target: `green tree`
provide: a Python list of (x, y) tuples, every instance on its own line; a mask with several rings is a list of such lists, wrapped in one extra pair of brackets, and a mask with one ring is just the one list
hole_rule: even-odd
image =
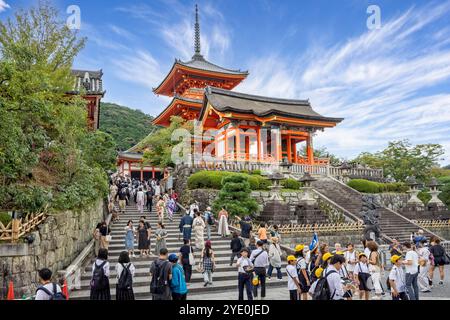
[(250, 185), (247, 178), (242, 175), (236, 174), (226, 177), (222, 180), (222, 188), (217, 198), (213, 204), (213, 211), (218, 212), (223, 207), (232, 215), (243, 216), (255, 213), (258, 209), (258, 205), (255, 199), (251, 198), (251, 192)]
[(437, 164), (444, 152), (443, 146), (436, 144), (419, 144), (414, 146), (407, 140), (389, 142), (388, 147), (382, 151), (374, 154), (368, 153), (361, 153), (354, 161), (373, 167), (379, 167), (383, 168), (385, 176), (390, 175), (398, 181), (405, 181), (408, 176), (414, 175), (420, 181), (425, 182), (429, 180), (431, 171)]
[[(107, 177), (103, 169), (111, 165), (111, 138), (99, 132), (88, 132), (86, 126), (86, 102), (79, 96), (67, 95), (73, 88), (74, 80), (70, 70), (75, 57), (85, 44), (85, 39), (78, 37), (77, 33), (70, 31), (63, 20), (58, 18), (58, 11), (46, 2), (40, 2), (38, 6), (25, 11), (20, 9), (14, 17), (0, 23), (0, 197), (0, 208), (35, 211), (48, 204), (53, 209), (81, 207), (107, 193)], [(98, 148), (101, 153), (95, 154), (92, 148)]]
[(166, 128), (163, 128), (145, 138), (142, 142), (138, 144), (137, 149), (140, 149), (144, 151), (144, 163), (162, 168), (169, 166), (174, 166), (172, 159), (172, 148), (177, 145), (180, 141), (172, 141), (172, 136), (175, 130), (180, 129), (185, 129), (192, 133), (193, 129), (193, 123), (190, 121), (186, 121), (182, 118), (177, 116), (172, 116), (170, 126)]

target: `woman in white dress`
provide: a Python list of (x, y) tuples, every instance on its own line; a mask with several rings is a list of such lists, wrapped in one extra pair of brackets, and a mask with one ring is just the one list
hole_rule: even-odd
[(226, 237), (230, 235), (230, 232), (228, 226), (228, 212), (224, 209), (226, 208), (222, 208), (220, 212), (218, 214), (218, 218), (219, 222), (218, 227), (218, 232), (222, 237)]
[(193, 221), (193, 228), (195, 240), (195, 245), (197, 249), (202, 250), (204, 247), (204, 230), (206, 226), (204, 221), (200, 214), (201, 213), (197, 211), (195, 214), (196, 216), (194, 220)]
[(136, 203), (138, 211), (142, 214), (143, 214), (143, 211), (145, 203), (145, 194), (143, 191), (142, 187), (139, 187), (139, 191), (137, 192), (136, 199)]

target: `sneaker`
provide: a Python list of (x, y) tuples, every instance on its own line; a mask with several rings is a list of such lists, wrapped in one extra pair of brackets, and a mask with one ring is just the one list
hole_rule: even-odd
[(208, 283), (209, 282), (205, 282), (203, 286), (206, 287), (207, 287)]
[(439, 283), (439, 285), (443, 285), (444, 284), (443, 280), (440, 280)]
[(283, 281), (283, 279), (278, 278), (278, 281)]
[(271, 280), (271, 277), (269, 277), (265, 278), (269, 281)]

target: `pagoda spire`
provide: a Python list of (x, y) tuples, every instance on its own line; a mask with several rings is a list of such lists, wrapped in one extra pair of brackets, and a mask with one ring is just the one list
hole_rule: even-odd
[(194, 40), (195, 53), (193, 57), (194, 58), (202, 57), (201, 53), (200, 36), (200, 28), (198, 12), (198, 6), (196, 3), (195, 10), (195, 42)]

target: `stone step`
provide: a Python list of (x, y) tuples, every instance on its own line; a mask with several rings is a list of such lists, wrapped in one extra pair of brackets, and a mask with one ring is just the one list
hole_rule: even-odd
[[(233, 290), (237, 292), (238, 283), (237, 278), (237, 271), (235, 274), (235, 279), (231, 280), (214, 281), (214, 275), (213, 278), (213, 285), (209, 285), (206, 287), (204, 287), (202, 282), (193, 283), (189, 284), (188, 289), (189, 291), (188, 296), (189, 298), (189, 293), (195, 293), (218, 292), (223, 292)], [(151, 296), (149, 286), (139, 286), (134, 288), (135, 297), (139, 299), (151, 299)], [(90, 292), (87, 288), (83, 290), (72, 291), (70, 295), (70, 300), (89, 300)], [(266, 286), (267, 288), (276, 287), (287, 287), (287, 281), (286, 277), (283, 281), (279, 281), (275, 280), (267, 281)], [(115, 286), (111, 286), (111, 294), (113, 301), (115, 298)]]
[[(108, 250), (108, 258), (114, 260), (114, 259), (119, 257), (120, 253), (126, 250), (122, 249), (111, 249), (113, 250)], [(222, 250), (214, 250), (214, 254), (216, 258), (219, 257), (227, 257), (231, 255), (231, 250), (226, 250), (226, 252), (223, 248)], [(168, 248), (169, 253), (178, 253), (181, 246), (169, 247), (169, 250)], [(138, 254), (139, 250), (135, 248), (135, 254)], [(152, 251), (154, 248), (154, 246), (152, 246)]]
[[(224, 250), (225, 251), (231, 251), (229, 242), (227, 243), (218, 243), (214, 242), (213, 247), (213, 248), (215, 252)], [(166, 241), (167, 248), (170, 252), (174, 250), (179, 250), (181, 246), (182, 245), (178, 242), (174, 243)], [(125, 247), (124, 243), (120, 243), (122, 244), (110, 244), (109, 247), (109, 252), (113, 252), (113, 250), (119, 250), (123, 251), (126, 250)], [(155, 244), (155, 239), (152, 239), (151, 243), (153, 248)], [(135, 250), (139, 250), (137, 248), (137, 243), (135, 243)]]

